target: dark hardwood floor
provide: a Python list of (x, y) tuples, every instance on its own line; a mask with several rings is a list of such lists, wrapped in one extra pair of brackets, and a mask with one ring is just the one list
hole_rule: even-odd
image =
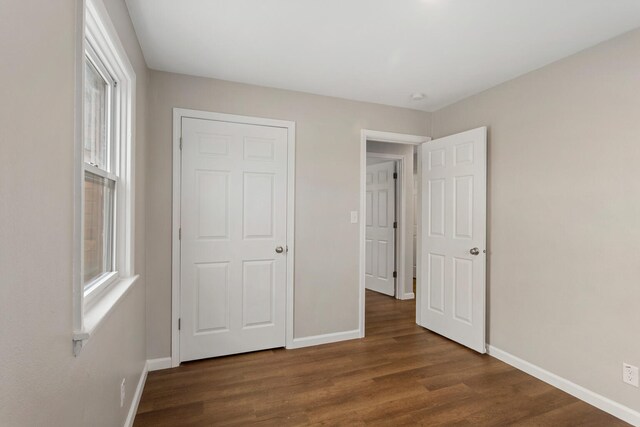
[(627, 425), (617, 419), (489, 356), (476, 353), (415, 325), (415, 301), (398, 301), (367, 290), (366, 303), (366, 339), (293, 350), (277, 349), (187, 363), (178, 368), (151, 372), (148, 377), (135, 421), (135, 426), (292, 425), (437, 425), (606, 426)]

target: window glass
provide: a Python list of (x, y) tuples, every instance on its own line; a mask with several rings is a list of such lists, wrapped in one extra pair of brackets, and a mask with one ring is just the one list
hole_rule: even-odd
[(84, 161), (106, 171), (110, 171), (109, 164), (109, 132), (108, 128), (109, 116), (109, 85), (89, 59), (85, 59), (85, 66), (84, 118)]
[(114, 233), (113, 227), (114, 219), (114, 210), (115, 182), (111, 180), (86, 171), (84, 185), (84, 252), (83, 257), (84, 275), (83, 279), (85, 286), (106, 273), (113, 271), (113, 255)]

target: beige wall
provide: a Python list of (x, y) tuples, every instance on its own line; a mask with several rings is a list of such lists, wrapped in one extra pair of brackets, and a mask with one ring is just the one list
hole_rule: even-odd
[(489, 296), (488, 342), (499, 348), (636, 410), (640, 410), (640, 390), (621, 382), (621, 369), (623, 360), (640, 367), (640, 203), (640, 31), (635, 31), (467, 99), (435, 113), (433, 119), (433, 136), (438, 137), (485, 125), (489, 126), (489, 244)]
[(404, 286), (404, 293), (413, 293), (413, 253), (414, 249), (413, 240), (414, 216), (414, 197), (413, 199), (414, 183), (413, 177), (414, 171), (413, 156), (414, 146), (406, 144), (387, 143), (374, 141), (367, 142), (367, 153), (376, 153), (401, 155), (404, 157), (403, 186), (405, 193), (405, 216), (401, 219), (405, 225), (405, 233), (403, 240), (405, 251), (404, 267), (405, 271)]
[(149, 113), (151, 122), (148, 176), (148, 241), (147, 338), (149, 358), (170, 356), (171, 258), (171, 181), (172, 108), (176, 107), (296, 121), (295, 264), (295, 298), (294, 333), (297, 338), (358, 329), (358, 225), (350, 223), (350, 211), (359, 209), (360, 130), (364, 128), (414, 134), (425, 134), (427, 130), (427, 114), (423, 112), (209, 79), (152, 71), (150, 82)]
[[(97, 330), (78, 358), (72, 356), (72, 249), (74, 90), (76, 0), (0, 2), (0, 212), (0, 379), (0, 425), (122, 425), (145, 359), (145, 299), (148, 358), (170, 356), (171, 108), (180, 107), (297, 121), (295, 312), (295, 336), (300, 337), (356, 329), (358, 321), (358, 226), (349, 222), (349, 211), (358, 209), (360, 128), (429, 135), (431, 115), (416, 111), (147, 70), (123, 0), (104, 1), (137, 72), (136, 187), (136, 268), (142, 279)], [(441, 136), (479, 126), (489, 125), (489, 343), (639, 411), (640, 391), (620, 382), (622, 361), (640, 365), (639, 325), (640, 183), (640, 32), (636, 31), (434, 113), (433, 136)], [(119, 382), (127, 379), (127, 405), (119, 408)]]
[[(146, 94), (146, 69), (123, 0), (108, 0), (107, 6), (136, 70), (138, 82), (136, 149), (136, 265), (143, 278), (120, 303), (100, 327), (77, 358), (72, 355), (72, 253), (74, 112), (76, 20), (76, 0), (46, 2), (33, 0), (13, 1), (0, 0), (0, 119), (0, 316), (0, 426), (37, 426), (42, 425), (77, 426), (98, 425), (111, 426), (123, 424), (145, 360), (144, 265), (145, 261), (144, 186)], [(119, 404), (119, 387), (122, 377), (127, 381), (127, 402), (122, 409)]]

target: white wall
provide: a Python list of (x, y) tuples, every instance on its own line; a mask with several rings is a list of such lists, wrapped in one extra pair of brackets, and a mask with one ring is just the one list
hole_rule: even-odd
[[(72, 353), (72, 254), (74, 113), (76, 22), (76, 0), (46, 1), (0, 1), (0, 169), (0, 420), (2, 426), (53, 426), (122, 425), (145, 361), (145, 277), (144, 184), (146, 103), (140, 101), (137, 107), (138, 125), (136, 135), (136, 268), (143, 278), (121, 302), (99, 328), (77, 358)], [(108, 0), (106, 5), (137, 73), (139, 101), (146, 98), (146, 68), (123, 0)], [(126, 378), (127, 403), (120, 409), (119, 389), (121, 378)]]
[(490, 344), (636, 410), (640, 410), (640, 390), (623, 383), (621, 377), (623, 360), (640, 367), (640, 171), (640, 29), (469, 98), (435, 113), (433, 117), (433, 136), (438, 137), (485, 125), (489, 127), (488, 208), (488, 299), (489, 303), (488, 338)]
[(147, 335), (149, 358), (170, 356), (171, 258), (171, 180), (172, 108), (176, 107), (296, 121), (295, 265), (295, 302), (294, 333), (297, 338), (358, 329), (358, 224), (350, 224), (350, 211), (359, 210), (360, 132), (362, 128), (413, 134), (427, 134), (428, 115), (423, 112), (223, 81), (153, 71), (151, 75), (149, 104), (151, 145), (149, 151), (147, 180), (149, 184), (147, 211), (148, 252)]
[(414, 186), (414, 182), (413, 178), (414, 170), (413, 156), (414, 146), (406, 144), (387, 143), (374, 141), (369, 141), (367, 144), (367, 153), (397, 154), (404, 157), (405, 170), (403, 172), (403, 188), (405, 192), (405, 216), (399, 220), (404, 221), (405, 227), (405, 233), (403, 240), (405, 250), (404, 269), (405, 273), (404, 282), (404, 293), (413, 293), (413, 257), (414, 251), (413, 238), (414, 216), (414, 200), (413, 196)]

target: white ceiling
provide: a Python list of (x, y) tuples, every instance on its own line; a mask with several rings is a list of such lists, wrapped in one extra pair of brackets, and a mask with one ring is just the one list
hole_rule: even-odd
[[(411, 108), (432, 111), (640, 26), (640, 0), (126, 0), (149, 68), (160, 70)], [(413, 101), (410, 95), (420, 91), (427, 96), (421, 101)]]

